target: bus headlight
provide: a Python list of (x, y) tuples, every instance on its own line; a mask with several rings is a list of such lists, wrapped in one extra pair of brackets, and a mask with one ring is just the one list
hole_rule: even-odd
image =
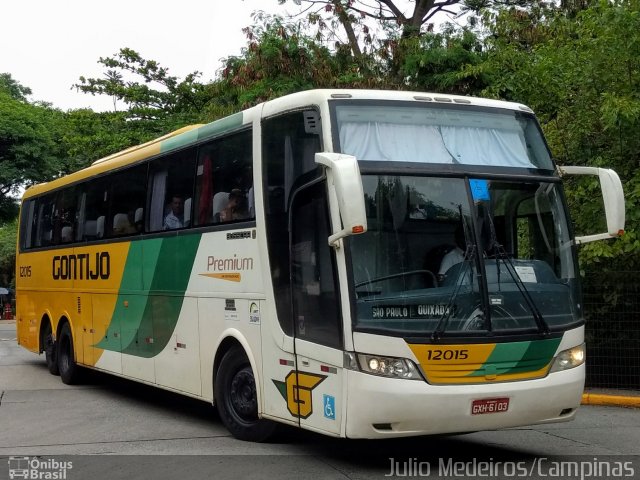
[(421, 376), (415, 364), (409, 359), (363, 354), (357, 354), (358, 364), (360, 371), (376, 375), (393, 378), (412, 379), (421, 379)]
[(584, 363), (586, 354), (585, 349), (585, 344), (583, 344), (561, 352), (556, 357), (550, 372), (554, 372), (566, 370), (580, 366)]

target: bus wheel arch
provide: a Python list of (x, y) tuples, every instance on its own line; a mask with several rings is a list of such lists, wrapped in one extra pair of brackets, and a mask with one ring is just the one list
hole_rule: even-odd
[(45, 359), (49, 372), (53, 375), (59, 375), (59, 371), (57, 359), (57, 348), (56, 337), (53, 336), (53, 328), (48, 314), (44, 314), (40, 323), (39, 346), (39, 352), (45, 354)]
[(227, 429), (237, 438), (242, 440), (259, 442), (267, 440), (275, 431), (276, 424), (271, 421), (259, 418), (257, 383), (255, 379), (254, 369), (244, 348), (238, 339), (231, 337), (227, 337), (221, 343), (216, 353), (213, 374), (214, 397), (220, 418)]
[(76, 364), (72, 330), (70, 323), (67, 318), (62, 317), (59, 322), (57, 330), (57, 362), (62, 382), (68, 385), (72, 385), (78, 383), (80, 374), (80, 367)]

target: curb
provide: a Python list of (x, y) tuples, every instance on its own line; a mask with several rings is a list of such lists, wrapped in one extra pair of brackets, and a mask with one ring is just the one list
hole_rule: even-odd
[(592, 393), (583, 393), (581, 405), (617, 406), (640, 408), (640, 396), (632, 396), (612, 395)]

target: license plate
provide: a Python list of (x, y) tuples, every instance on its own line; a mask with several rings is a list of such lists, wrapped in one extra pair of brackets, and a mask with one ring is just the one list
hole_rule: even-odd
[(507, 412), (509, 405), (509, 398), (505, 397), (500, 398), (496, 398), (478, 399), (473, 401), (471, 408), (471, 414), (475, 415)]

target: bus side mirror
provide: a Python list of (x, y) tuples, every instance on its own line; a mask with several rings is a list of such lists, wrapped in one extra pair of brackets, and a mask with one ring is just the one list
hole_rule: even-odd
[(364, 233), (367, 231), (367, 222), (362, 181), (357, 161), (354, 156), (335, 153), (321, 152), (315, 154), (315, 162), (326, 167), (327, 181), (330, 194), (335, 193), (343, 228), (329, 236), (328, 241), (331, 246), (338, 247), (338, 240), (347, 236)]
[(623, 189), (619, 177), (615, 171), (609, 169), (605, 169), (594, 167), (567, 166), (559, 168), (561, 175), (591, 175), (598, 176), (603, 198), (607, 225), (607, 233), (598, 234), (576, 237), (576, 244), (588, 243), (593, 241), (621, 236), (624, 232), (625, 216), (625, 205)]

